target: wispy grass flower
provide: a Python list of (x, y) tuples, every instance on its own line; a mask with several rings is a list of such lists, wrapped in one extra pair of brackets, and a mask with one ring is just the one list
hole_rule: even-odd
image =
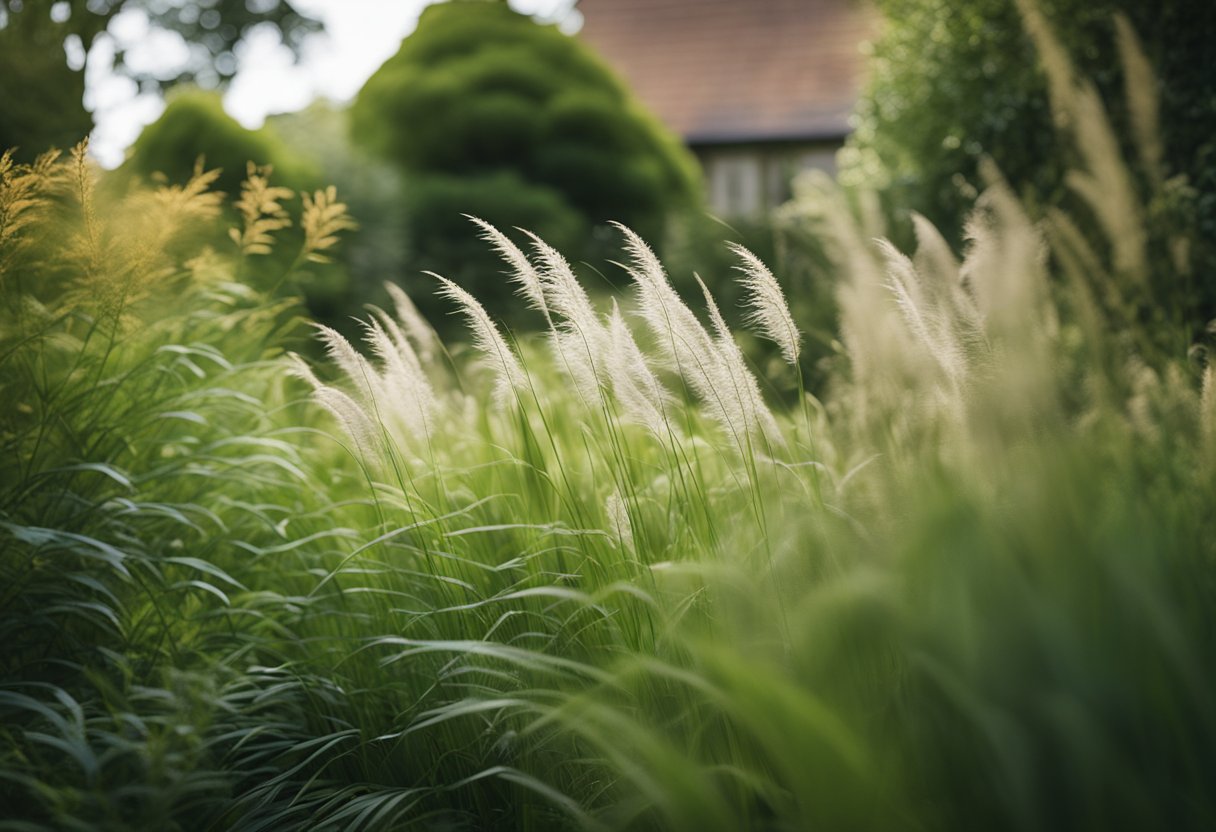
[(774, 275), (757, 256), (741, 245), (731, 243), (727, 245), (742, 261), (742, 265), (736, 267), (742, 274), (741, 282), (744, 292), (744, 302), (748, 311), (748, 322), (757, 328), (764, 337), (777, 344), (785, 361), (792, 366), (797, 366), (801, 347), (801, 336), (790, 311), (783, 291)]
[(311, 385), (313, 399), (336, 420), (353, 442), (357, 453), (364, 460), (377, 460), (376, 449), (380, 446), (376, 424), (361, 405), (345, 392), (320, 381), (305, 361), (293, 352), (289, 357), (291, 375)]
[(674, 399), (648, 365), (646, 358), (633, 336), (615, 300), (607, 324), (609, 345), (607, 364), (612, 368), (609, 374), (613, 394), (625, 417), (646, 427), (658, 437), (665, 437), (675, 429), (670, 418), (674, 404)]
[(455, 302), (467, 319), (474, 345), (483, 354), (495, 373), (494, 398), (501, 407), (517, 399), (518, 395), (528, 389), (527, 374), (519, 360), (483, 307), (472, 295), (451, 280), (431, 272), (426, 272), (442, 284), (438, 294)]
[(723, 317), (713, 297), (698, 274), (695, 278), (702, 291), (714, 331), (714, 360), (711, 364), (715, 399), (719, 400), (724, 419), (724, 426), (740, 443), (740, 452), (744, 453), (747, 439), (765, 439), (772, 444), (781, 445), (784, 441), (776, 421), (764, 401), (755, 377), (747, 367), (746, 360)]
[(548, 320), (549, 314), (541, 279), (537, 271), (523, 251), (501, 231), (491, 224), (475, 216), (464, 215), (480, 229), (482, 239), (490, 243), (496, 251), (511, 268), (510, 278), (516, 285), (516, 293), (526, 300), (530, 308), (543, 313)]
[(423, 366), (432, 366), (442, 352), (442, 346), (434, 329), (424, 318), (406, 292), (393, 282), (385, 281), (384, 286), (394, 304), (394, 309), (403, 331), (412, 341)]

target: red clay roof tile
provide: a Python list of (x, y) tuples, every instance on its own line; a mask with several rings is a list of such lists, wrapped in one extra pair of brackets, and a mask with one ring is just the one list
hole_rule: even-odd
[(577, 7), (585, 20), (579, 36), (603, 55), (656, 115), (690, 144), (747, 141), (841, 138), (848, 132), (847, 118), (856, 100), (865, 61), (860, 46), (875, 30), (877, 16), (857, 0), (580, 0)]

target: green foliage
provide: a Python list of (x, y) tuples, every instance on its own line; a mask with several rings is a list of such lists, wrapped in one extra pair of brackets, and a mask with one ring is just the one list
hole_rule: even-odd
[[(458, 276), (494, 308), (510, 315), (505, 290), (484, 253), (468, 246), (468, 227), (457, 219), (461, 213), (502, 220), (509, 225), (525, 224), (580, 257), (595, 253), (590, 230), (611, 220), (622, 221), (659, 240), (670, 214), (697, 205), (699, 181), (693, 160), (633, 99), (605, 65), (576, 40), (511, 10), (505, 3), (450, 2), (426, 8), (415, 31), (365, 86), (352, 108), (352, 134), (375, 153), (396, 163), (406, 175), (413, 245), (421, 268)], [(512, 219), (502, 210), (516, 200), (524, 207), (519, 219)]]
[[(0, 758), (3, 823), (21, 828), (166, 829), (196, 825), (199, 809), (229, 788), (203, 738), (223, 676), (206, 659), (217, 636), (230, 629), (230, 597), (241, 590), (227, 532), (254, 533), (262, 521), (238, 507), (272, 480), (288, 487), (290, 463), (267, 455), (266, 418), (259, 402), (243, 391), (276, 383), (264, 360), (275, 353), (289, 307), (270, 305), (225, 277), (220, 259), (181, 245), (217, 218), (220, 202), (206, 191), (209, 177), (116, 201), (99, 201), (82, 145), (67, 166), (45, 162), (29, 170), (0, 163), (0, 392), (10, 404), (0, 416), (0, 686)], [(206, 494), (227, 492), (232, 504), (214, 505)]]
[(228, 82), (238, 68), (233, 49), (256, 26), (277, 28), (285, 45), (298, 57), (304, 37), (321, 29), (318, 21), (300, 13), (286, 0), (264, 0), (255, 4), (239, 0), (202, 0), (198, 2), (153, 2), (133, 0), (0, 0), (0, 148), (21, 147), (21, 158), (28, 161), (44, 147), (72, 147), (92, 130), (92, 120), (83, 103), (85, 80), (84, 62), (74, 66), (69, 59), (67, 43), (83, 58), (114, 17), (124, 11), (145, 13), (154, 28), (180, 34), (191, 47), (189, 58), (172, 77), (164, 77), (165, 68), (158, 67), (156, 73), (140, 72), (127, 67), (121, 44), (115, 56), (116, 69), (137, 81), (142, 88), (156, 90), (188, 82), (213, 87)]
[(299, 10), (291, 0), (198, 0), (163, 2), (144, 0), (71, 0), (74, 16), (100, 15), (108, 21), (116, 12), (137, 9), (145, 13), (153, 27), (177, 33), (193, 47), (191, 57), (171, 78), (165, 78), (161, 69), (156, 73), (139, 72), (128, 66), (122, 52), (116, 55), (116, 69), (137, 81), (142, 88), (156, 89), (184, 84), (195, 84), (207, 87), (221, 86), (231, 80), (239, 65), (235, 56), (236, 47), (255, 29), (274, 29), (295, 58), (299, 57), (305, 40), (322, 29), (320, 21)]
[[(916, 210), (944, 229), (953, 242), (961, 238), (961, 221), (976, 198), (980, 158), (990, 157), (1034, 211), (1067, 203), (1071, 193), (1064, 176), (1078, 161), (1054, 127), (1047, 79), (1015, 0), (971, 0), (962, 4), (940, 0), (879, 0), (887, 23), (874, 47), (870, 84), (858, 107), (858, 126), (845, 155), (845, 181), (882, 188), (897, 211)], [(1216, 28), (1216, 4), (1197, 2), (1146, 3), (1135, 0), (1041, 0), (1042, 10), (1082, 76), (1093, 79), (1129, 149), (1134, 126), (1125, 91), (1127, 79), (1116, 47), (1115, 12), (1125, 14), (1141, 41), (1158, 79), (1165, 172), (1187, 177), (1154, 201), (1152, 234), (1191, 228), (1196, 240), (1192, 260), (1196, 282), (1188, 318), (1194, 329), (1216, 315), (1216, 290), (1209, 276), (1216, 272), (1216, 130), (1216, 82), (1205, 34)], [(1156, 173), (1140, 166), (1135, 174), (1147, 183)]]
[[(181, 184), (191, 180), (201, 159), (205, 167), (218, 173), (213, 187), (236, 200), (246, 179), (249, 164), (268, 169), (275, 187), (286, 188), (288, 198), (292, 191), (309, 192), (319, 187), (322, 180), (318, 163), (287, 144), (270, 123), (257, 131), (245, 128), (225, 113), (219, 94), (195, 89), (172, 94), (165, 112), (139, 135), (126, 162), (107, 179), (113, 187), (130, 187), (133, 180)], [(344, 264), (311, 264), (304, 270), (294, 260), (296, 251), (304, 242), (301, 229), (289, 223), (282, 234), (289, 244), (269, 249), (268, 256), (250, 259), (242, 268), (241, 279), (264, 290), (288, 282), (292, 292), (303, 293), (312, 314), (323, 319), (349, 314), (352, 310), (341, 301), (351, 293), (349, 271)], [(223, 250), (232, 244), (223, 233), (215, 233), (206, 242)], [(230, 222), (237, 223), (237, 215), (229, 211)]]
[(84, 73), (69, 67), (65, 55), (61, 28), (46, 15), (39, 15), (30, 10), (18, 15), (9, 14), (6, 25), (0, 24), (0, 117), (0, 148), (18, 148), (21, 160), (30, 161), (43, 149), (50, 147), (70, 147), (82, 139), (92, 128), (92, 121), (83, 106)]
[(341, 183), (342, 196), (359, 227), (358, 233), (349, 236), (337, 255), (342, 280), (329, 283), (330, 292), (321, 293), (314, 285), (308, 292), (308, 307), (313, 318), (353, 335), (358, 333), (354, 319), (363, 314), (365, 304), (372, 302), (384, 303), (383, 282), (387, 277), (405, 274), (409, 263), (410, 249), (402, 230), (406, 222), (401, 175), (390, 163), (373, 157), (351, 141), (346, 109), (323, 101), (318, 101), (301, 111), (269, 117), (267, 124), (291, 150), (320, 172), (320, 181)]
[[(155, 73), (139, 72), (127, 66), (121, 49), (115, 57), (116, 69), (133, 78), (143, 87), (158, 88), (177, 84), (210, 82), (209, 87), (230, 80), (236, 69), (233, 50), (256, 27), (272, 27), (278, 30), (284, 44), (298, 57), (305, 37), (320, 30), (320, 22), (299, 12), (289, 0), (191, 0), (58, 0), (54, 4), (35, 0), (0, 0), (0, 28), (27, 32), (32, 27), (53, 32), (56, 45), (71, 37), (78, 38), (84, 54), (90, 50), (96, 38), (107, 29), (112, 19), (123, 12), (142, 13), (156, 29), (177, 33), (193, 48), (190, 58), (174, 77), (166, 78), (164, 68), (158, 67)], [(63, 61), (64, 57), (56, 48), (53, 52)]]
[(191, 89), (172, 96), (163, 114), (140, 134), (120, 172), (150, 181), (162, 177), (171, 184), (182, 184), (192, 178), (198, 158), (203, 158), (207, 168), (221, 170), (215, 188), (227, 194), (236, 195), (244, 178), (248, 163), (273, 167), (276, 181), (288, 187), (302, 189), (319, 186), (319, 174), (313, 166), (288, 147), (269, 126), (255, 131), (245, 128), (225, 112), (219, 94)]

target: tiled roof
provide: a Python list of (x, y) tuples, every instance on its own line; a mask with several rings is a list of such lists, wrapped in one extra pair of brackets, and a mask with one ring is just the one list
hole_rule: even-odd
[(598, 51), (633, 88), (642, 101), (668, 126), (690, 143), (841, 138), (848, 132), (847, 118), (856, 100), (864, 65), (860, 44), (874, 32), (876, 16), (857, 0), (579, 0), (577, 7), (585, 20), (579, 36)]

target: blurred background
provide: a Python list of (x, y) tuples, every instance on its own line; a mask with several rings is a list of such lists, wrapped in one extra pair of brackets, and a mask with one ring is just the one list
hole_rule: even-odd
[[(727, 240), (752, 248), (781, 274), (809, 340), (803, 365), (812, 386), (829, 370), (838, 345), (828, 254), (797, 206), (797, 189), (834, 177), (875, 232), (908, 245), (913, 211), (930, 218), (956, 247), (977, 190), (979, 161), (990, 156), (1031, 210), (1043, 212), (1067, 200), (1068, 151), (1056, 146), (1045, 80), (1012, 0), (514, 0), (201, 0), (1, 0), (0, 5), (0, 144), (27, 158), (52, 145), (66, 148), (92, 131), (92, 154), (118, 188), (155, 178), (184, 182), (197, 158), (224, 170), (218, 188), (235, 193), (250, 161), (273, 166), (275, 182), (303, 191), (334, 183), (360, 225), (335, 265), (314, 268), (290, 290), (303, 293), (313, 316), (345, 330), (366, 303), (382, 303), (384, 279), (401, 283), (442, 331), (450, 328), (423, 271), (437, 271), (468, 287), (511, 327), (525, 330), (541, 322), (514, 301), (500, 266), (463, 215), (534, 231), (565, 253), (588, 284), (608, 294), (622, 282), (610, 265), (619, 242), (608, 221), (631, 225), (658, 249), (680, 290), (695, 296), (694, 272), (708, 282), (737, 321)], [(1154, 208), (1164, 224), (1194, 231), (1195, 288), (1186, 313), (1198, 332), (1216, 313), (1216, 290), (1202, 276), (1216, 270), (1216, 84), (1203, 33), (1216, 31), (1216, 4), (1199, 0), (1155, 6), (1134, 0), (1043, 0), (1044, 11), (1083, 73), (1097, 84), (1124, 136), (1131, 136), (1111, 20), (1122, 11), (1138, 31), (1160, 80), (1165, 168), (1180, 178)], [(744, 347), (762, 373), (775, 357), (749, 342)]]

